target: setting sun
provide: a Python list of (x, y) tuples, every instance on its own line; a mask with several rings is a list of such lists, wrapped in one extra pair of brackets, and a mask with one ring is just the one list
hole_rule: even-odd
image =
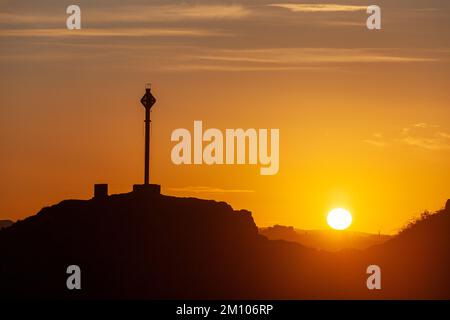
[(341, 208), (337, 208), (332, 210), (328, 213), (327, 220), (327, 222), (330, 227), (336, 230), (342, 230), (346, 229), (351, 225), (352, 221), (352, 217), (349, 211), (346, 210)]

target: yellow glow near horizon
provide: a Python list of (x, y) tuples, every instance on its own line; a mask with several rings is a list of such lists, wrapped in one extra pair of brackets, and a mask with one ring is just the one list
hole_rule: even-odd
[(327, 222), (330, 227), (336, 230), (342, 230), (346, 229), (351, 225), (352, 221), (352, 217), (349, 211), (346, 210), (341, 208), (337, 208), (332, 210), (328, 213), (327, 220)]

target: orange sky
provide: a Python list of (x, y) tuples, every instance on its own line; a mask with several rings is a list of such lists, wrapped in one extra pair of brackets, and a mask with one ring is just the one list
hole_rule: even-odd
[[(308, 3), (299, 1), (155, 1), (145, 4), (141, 1), (129, 1), (126, 6), (117, 1), (79, 1), (82, 12), (82, 31), (65, 31), (65, 4), (47, 0), (38, 5), (32, 1), (1, 1), (0, 104), (0, 219), (20, 219), (35, 213), (42, 207), (69, 198), (91, 198), (94, 182), (108, 182), (111, 193), (128, 192), (133, 183), (141, 183), (143, 171), (144, 109), (139, 103), (146, 82), (150, 82), (158, 101), (153, 110), (151, 180), (162, 185), (163, 194), (227, 200), (235, 209), (245, 208), (251, 210), (258, 225), (286, 224), (306, 229), (326, 229), (326, 213), (333, 207), (346, 207), (353, 215), (352, 230), (393, 233), (411, 217), (426, 209), (438, 210), (450, 196), (450, 108), (449, 19), (450, 5), (441, 1), (380, 1), (383, 31), (368, 31), (364, 26), (367, 13), (355, 7), (373, 4), (363, 1), (331, 1), (339, 8), (328, 11), (291, 10), (282, 5), (288, 3)], [(174, 166), (170, 160), (171, 132), (178, 127), (192, 129), (194, 120), (202, 120), (205, 128), (280, 128), (280, 170), (276, 176), (260, 176), (258, 166)]]

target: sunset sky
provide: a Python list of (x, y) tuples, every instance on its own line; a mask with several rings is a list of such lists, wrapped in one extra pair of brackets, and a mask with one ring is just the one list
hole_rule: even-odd
[[(344, 207), (354, 215), (351, 230), (394, 233), (412, 217), (423, 211), (440, 209), (450, 196), (450, 2), (441, 0), (353, 1), (272, 1), (268, 0), (226, 1), (106, 1), (0, 1), (0, 219), (20, 219), (36, 213), (40, 208), (69, 198), (88, 199), (93, 195), (93, 183), (108, 183), (110, 193), (129, 192), (133, 183), (143, 183), (144, 109), (139, 102), (148, 81), (157, 100), (152, 112), (151, 182), (161, 184), (163, 194), (224, 200), (237, 209), (249, 209), (259, 226), (282, 224), (304, 229), (327, 229), (326, 215), (331, 208)], [(193, 120), (202, 120), (205, 128), (280, 128), (280, 170), (276, 176), (260, 176), (259, 165), (175, 166), (171, 160), (171, 132), (179, 127), (193, 130)], [(378, 4), (382, 11), (382, 31), (369, 31), (365, 26), (367, 5)], [(81, 6), (82, 30), (66, 30), (66, 9), (71, 3)]]

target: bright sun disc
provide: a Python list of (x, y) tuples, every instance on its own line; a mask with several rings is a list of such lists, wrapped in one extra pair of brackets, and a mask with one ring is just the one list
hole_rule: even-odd
[(346, 210), (341, 208), (337, 208), (332, 210), (328, 213), (327, 220), (327, 222), (330, 227), (336, 230), (343, 230), (347, 228), (351, 225), (352, 221), (352, 217), (349, 211)]

